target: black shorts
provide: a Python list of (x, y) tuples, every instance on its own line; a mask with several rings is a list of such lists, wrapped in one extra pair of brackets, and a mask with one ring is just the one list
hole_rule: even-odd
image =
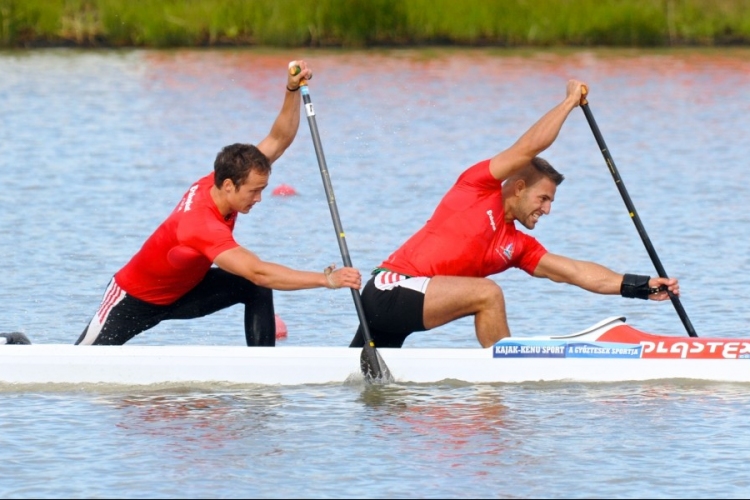
[(191, 319), (205, 316), (237, 304), (245, 304), (244, 325), (247, 346), (274, 346), (276, 341), (275, 318), (272, 290), (257, 285), (241, 277), (213, 267), (208, 272), (201, 282), (185, 295), (172, 304), (166, 305), (155, 305), (131, 296), (121, 289), (114, 279), (110, 281), (98, 310), (75, 343), (77, 345), (122, 345), (138, 334), (155, 326), (164, 320)]
[[(370, 334), (376, 347), (393, 347), (400, 348), (410, 334), (419, 331), (425, 331), (423, 320), (424, 293), (405, 287), (397, 286), (389, 290), (379, 290), (375, 285), (375, 275), (366, 284), (361, 293), (363, 307)], [(349, 347), (362, 347), (364, 343), (364, 337), (361, 324)]]

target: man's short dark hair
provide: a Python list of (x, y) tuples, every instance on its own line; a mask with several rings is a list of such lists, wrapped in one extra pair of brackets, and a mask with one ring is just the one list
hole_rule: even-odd
[(515, 177), (524, 180), (527, 186), (529, 186), (535, 183), (543, 177), (549, 178), (557, 187), (563, 182), (564, 176), (552, 167), (551, 164), (541, 157), (537, 156), (532, 159), (530, 165), (522, 169)]
[(214, 165), (215, 185), (220, 188), (225, 179), (230, 179), (238, 190), (253, 170), (260, 174), (270, 174), (271, 170), (271, 165), (267, 157), (254, 145), (248, 144), (235, 143), (231, 145), (226, 146), (217, 154)]

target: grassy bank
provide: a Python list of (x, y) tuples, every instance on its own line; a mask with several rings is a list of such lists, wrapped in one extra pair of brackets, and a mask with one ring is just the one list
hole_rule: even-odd
[(510, 46), (609, 46), (654, 47), (660, 46), (750, 44), (750, 0), (294, 0), (0, 0), (0, 47), (34, 47), (54, 45), (121, 47), (131, 46), (152, 47), (239, 45), (290, 47), (309, 46), (332, 47), (358, 47), (400, 45), (437, 45), (442, 44)]

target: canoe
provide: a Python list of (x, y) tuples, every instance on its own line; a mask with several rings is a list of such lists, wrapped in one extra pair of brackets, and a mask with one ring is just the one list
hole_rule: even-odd
[[(503, 339), (490, 348), (426, 348), (378, 349), (397, 383), (432, 383), (449, 380), (471, 383), (514, 383), (544, 381), (606, 382), (684, 379), (731, 382), (750, 382), (750, 339), (716, 338), (654, 335), (639, 330), (627, 324), (624, 317), (610, 317), (578, 333), (558, 336), (515, 337)], [(172, 384), (184, 385), (214, 383), (235, 384), (290, 385), (357, 382), (362, 380), (359, 366), (361, 350), (345, 347), (309, 347), (289, 346), (248, 348), (243, 346), (152, 346), (134, 345), (114, 346), (78, 346), (63, 344), (33, 344), (29, 345), (0, 345), (0, 385), (33, 384), (118, 384), (131, 385)]]

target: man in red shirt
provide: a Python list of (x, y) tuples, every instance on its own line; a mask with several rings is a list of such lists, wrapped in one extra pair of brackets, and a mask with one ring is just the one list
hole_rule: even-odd
[(347, 287), (359, 290), (362, 276), (356, 269), (346, 267), (336, 270), (331, 265), (322, 272), (301, 271), (261, 260), (256, 254), (236, 243), (232, 234), (238, 213), (247, 214), (255, 204), (261, 201), (261, 193), (267, 187), (272, 165), (291, 144), (298, 130), (300, 118), (300, 80), (312, 78), (312, 73), (304, 61), (295, 61), (302, 70), (294, 77), (287, 72), (287, 85), (282, 108), (269, 133), (258, 145), (234, 144), (225, 147), (216, 157), (213, 172), (200, 179), (190, 187), (176, 207), (125, 266), (116, 273), (106, 290), (100, 307), (75, 344), (84, 345), (120, 345), (164, 320), (198, 318), (239, 303), (245, 306), (245, 335), (248, 346), (273, 346), (275, 342), (275, 319), (272, 290), (297, 290), (323, 287), (334, 288)]
[[(534, 238), (516, 230), (516, 221), (531, 231), (542, 215), (549, 215), (557, 187), (565, 178), (538, 155), (554, 142), (570, 112), (580, 104), (583, 83), (575, 80), (567, 82), (566, 98), (542, 117), (508, 149), (467, 169), (443, 198), (428, 222), (377, 268), (362, 291), (362, 302), (373, 340), (378, 347), (401, 347), (407, 336), (416, 331), (429, 330), (466, 316), (474, 316), (476, 336), (482, 347), (489, 347), (502, 338), (510, 336), (502, 288), (486, 277), (516, 266), (533, 276), (575, 285), (591, 292), (662, 301), (669, 298), (667, 290), (679, 296), (679, 287), (676, 279), (618, 273), (593, 262), (581, 261), (550, 253)], [(361, 326), (350, 345), (355, 348), (364, 345)]]

